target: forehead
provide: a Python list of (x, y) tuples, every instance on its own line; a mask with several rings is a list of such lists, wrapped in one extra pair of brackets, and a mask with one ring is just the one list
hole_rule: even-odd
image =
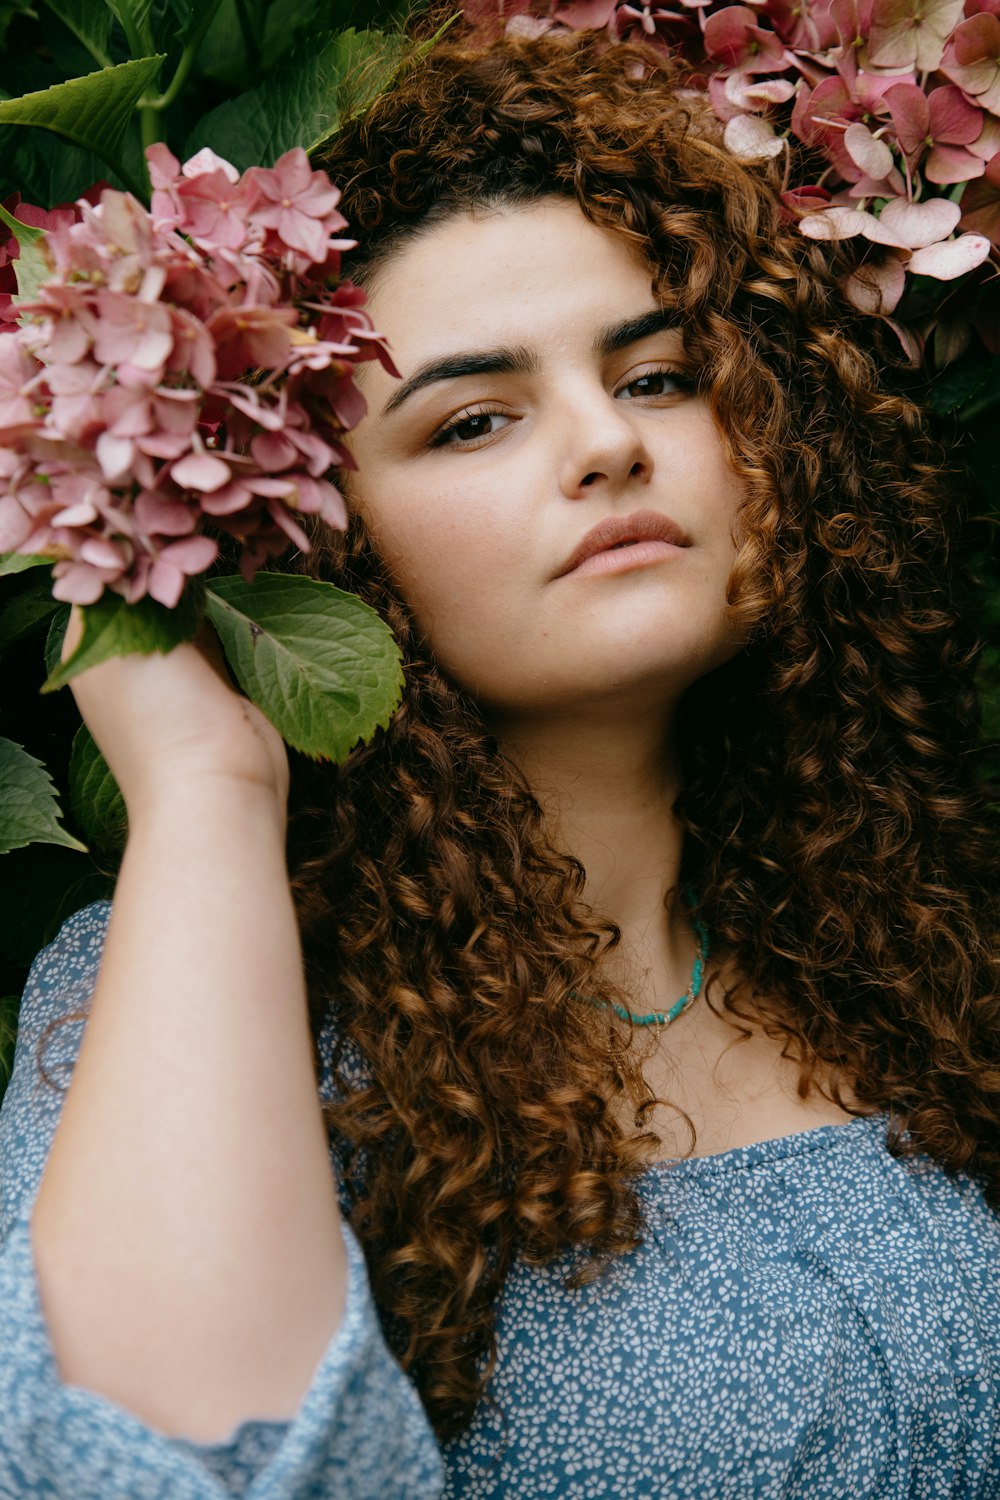
[(591, 223), (573, 200), (546, 198), (512, 208), (463, 210), (415, 236), (380, 268), (369, 289), (369, 309), (379, 330), (388, 337), (400, 368), (465, 346), (510, 343), (534, 345), (547, 339), (561, 340), (612, 322), (618, 312), (628, 317), (652, 301), (650, 271), (624, 236)]

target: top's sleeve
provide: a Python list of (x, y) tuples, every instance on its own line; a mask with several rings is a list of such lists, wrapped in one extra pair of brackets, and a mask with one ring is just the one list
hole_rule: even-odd
[(82, 1019), (54, 1031), (42, 1055), (55, 1089), (39, 1076), (38, 1047), (47, 1022), (87, 1006), (97, 973), (111, 905), (100, 901), (72, 916), (32, 966), (23, 998), (13, 1071), (0, 1118), (0, 1500), (102, 1500), (125, 1495), (150, 1500), (219, 1500), (234, 1495), (253, 1500), (439, 1500), (444, 1486), (441, 1454), (415, 1390), (384, 1342), (359, 1242), (345, 1221), (348, 1281), (345, 1313), (321, 1360), (295, 1417), (287, 1422), (249, 1421), (239, 1425), (224, 1443), (204, 1444), (163, 1434), (111, 1400), (61, 1380), (42, 1307), (30, 1235), (30, 1217), (82, 1035)]

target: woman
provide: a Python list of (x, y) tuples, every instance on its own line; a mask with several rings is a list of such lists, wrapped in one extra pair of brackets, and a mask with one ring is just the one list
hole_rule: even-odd
[[(368, 414), (352, 436), (351, 531), (301, 562), (375, 602), (396, 630), (408, 662), (406, 698), (390, 727), (343, 768), (294, 764), (291, 881), (286, 866), (287, 758), (272, 728), (234, 691), (208, 636), (163, 658), (111, 661), (74, 679), (77, 699), (125, 794), (131, 831), (114, 901), (77, 913), (32, 971), (4, 1122), (7, 1381), (1, 1476), (16, 1494), (797, 1497), (1000, 1494), (1000, 1275), (996, 864), (992, 820), (972, 777), (975, 641), (959, 544), (963, 517), (912, 405), (884, 389), (871, 332), (840, 299), (832, 267), (782, 222), (772, 170), (734, 163), (656, 56), (577, 38), (442, 45), (339, 138), (329, 161), (365, 255), (356, 268), (403, 376), (364, 369)], [(48, 1066), (73, 1064), (67, 1095), (34, 1087), (43, 1032)], [(83, 1039), (59, 1021), (87, 1012)]]

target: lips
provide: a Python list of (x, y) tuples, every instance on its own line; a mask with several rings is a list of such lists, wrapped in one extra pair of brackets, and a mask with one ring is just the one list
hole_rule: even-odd
[(640, 510), (626, 516), (607, 516), (588, 531), (555, 576), (560, 578), (571, 572), (589, 558), (597, 554), (639, 542), (664, 542), (676, 547), (690, 546), (690, 540), (679, 526), (668, 517), (649, 510)]

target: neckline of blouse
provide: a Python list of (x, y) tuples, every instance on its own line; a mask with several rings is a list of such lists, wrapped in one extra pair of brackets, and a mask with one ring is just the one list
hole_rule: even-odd
[(850, 1145), (856, 1137), (878, 1132), (883, 1139), (889, 1120), (887, 1112), (876, 1113), (855, 1117), (843, 1123), (822, 1125), (779, 1137), (767, 1139), (709, 1155), (656, 1161), (648, 1164), (642, 1176), (655, 1181), (670, 1178), (708, 1175), (754, 1167), (809, 1152)]

